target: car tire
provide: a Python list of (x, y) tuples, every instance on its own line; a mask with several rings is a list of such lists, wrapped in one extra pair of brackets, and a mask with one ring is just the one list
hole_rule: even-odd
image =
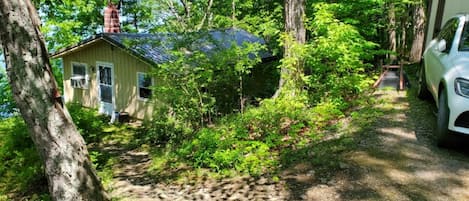
[(441, 147), (446, 147), (450, 146), (451, 136), (451, 131), (448, 129), (449, 117), (448, 99), (446, 90), (444, 88), (440, 93), (438, 101), (439, 105), (438, 109), (437, 120), (436, 137), (437, 145)]
[(422, 59), (422, 61), (420, 67), (418, 79), (418, 89), (417, 94), (418, 98), (423, 99), (421, 100), (426, 100), (430, 98), (430, 93), (427, 88), (425, 73), (424, 63)]

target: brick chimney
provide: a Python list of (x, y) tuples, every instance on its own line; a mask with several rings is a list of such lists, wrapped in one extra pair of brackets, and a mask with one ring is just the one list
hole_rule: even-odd
[(104, 11), (104, 32), (107, 33), (119, 33), (120, 31), (119, 11), (117, 7), (110, 1), (109, 1), (107, 6)]

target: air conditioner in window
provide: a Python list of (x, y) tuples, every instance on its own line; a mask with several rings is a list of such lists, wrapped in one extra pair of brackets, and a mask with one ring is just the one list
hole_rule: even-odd
[(71, 86), (74, 88), (88, 88), (88, 81), (87, 76), (76, 75), (72, 77), (71, 78)]

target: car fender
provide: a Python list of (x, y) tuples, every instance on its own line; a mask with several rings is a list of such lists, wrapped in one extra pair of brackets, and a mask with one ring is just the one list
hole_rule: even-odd
[(436, 107), (439, 108), (439, 101), (438, 101), (441, 94), (444, 88), (445, 90), (446, 88), (446, 93), (449, 93), (448, 84), (447, 79), (446, 81), (443, 77), (443, 79), (441, 79), (438, 86), (438, 90), (436, 94), (435, 95), (434, 100), (435, 98)]

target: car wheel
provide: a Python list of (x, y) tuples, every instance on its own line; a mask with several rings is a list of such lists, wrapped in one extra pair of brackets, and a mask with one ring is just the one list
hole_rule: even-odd
[(425, 72), (424, 63), (422, 60), (419, 72), (418, 81), (418, 91), (417, 95), (419, 99), (425, 100), (430, 98), (430, 93), (427, 88), (426, 81)]
[(449, 112), (447, 95), (446, 90), (442, 90), (439, 97), (439, 104), (437, 118), (437, 130), (436, 128), (437, 145), (442, 147), (446, 147), (450, 145), (450, 130), (448, 129), (449, 117)]

